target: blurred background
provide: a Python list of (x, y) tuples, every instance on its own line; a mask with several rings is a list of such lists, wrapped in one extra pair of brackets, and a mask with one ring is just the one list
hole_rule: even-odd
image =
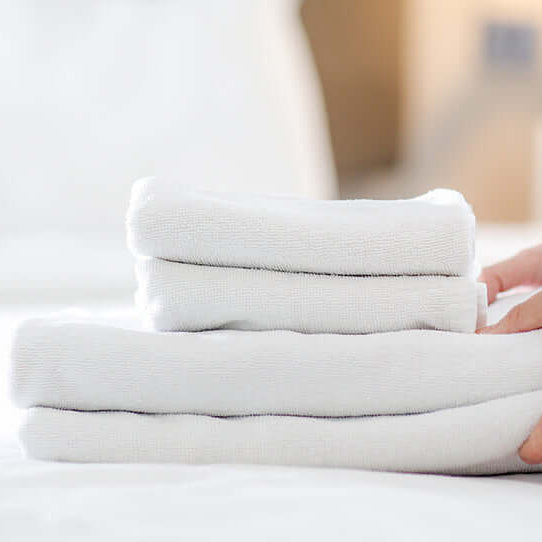
[(462, 191), (473, 205), (479, 220), (495, 222), (523, 222), (537, 218), (540, 212), (536, 198), (536, 132), (542, 104), (542, 4), (533, 0), (455, 0), (451, 2), (436, 2), (429, 0), (341, 0), (337, 2), (306, 0), (301, 9), (323, 86), (341, 195), (352, 196), (371, 194), (376, 197), (406, 195), (440, 185), (453, 187)]
[(460, 189), (473, 206), (480, 224), (480, 255), (484, 263), (538, 240), (542, 215), (542, 6), (538, 0), (272, 0), (47, 0), (0, 0), (0, 255), (0, 299), (5, 303), (67, 303), (116, 299), (128, 302), (134, 289), (131, 259), (124, 245), (124, 217), (132, 181), (152, 174), (208, 189), (289, 193), (312, 198), (396, 198), (412, 196), (438, 186)]

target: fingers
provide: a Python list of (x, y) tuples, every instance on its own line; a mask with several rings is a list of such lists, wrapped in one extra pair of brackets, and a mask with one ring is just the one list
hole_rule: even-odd
[(523, 251), (511, 258), (485, 268), (479, 278), (480, 282), (485, 282), (487, 286), (488, 300), (490, 304), (494, 301), (498, 293), (506, 291), (517, 286), (525, 285), (530, 286), (542, 285), (542, 244), (533, 248)]
[(523, 303), (512, 308), (497, 324), (480, 329), (476, 333), (485, 334), (505, 334), (528, 331), (536, 329), (542, 328), (542, 292), (539, 292), (528, 299)]
[(498, 274), (489, 267), (484, 269), (478, 279), (478, 281), (486, 283), (487, 289), (487, 293), (488, 303), (490, 304), (494, 302), (499, 292), (503, 291), (502, 282)]
[(533, 465), (542, 463), (542, 418), (541, 418), (531, 435), (519, 450), (519, 456), (525, 463)]
[[(519, 253), (514, 257), (484, 269), (478, 280), (486, 283), (489, 303), (494, 301), (498, 293), (505, 291), (520, 285), (537, 286), (542, 284), (542, 244), (534, 248)], [(476, 333), (487, 334), (503, 334), (521, 332), (542, 328), (542, 292), (533, 296), (507, 313), (504, 318), (495, 325), (480, 329)], [(531, 465), (542, 464), (542, 417), (534, 430), (519, 450), (519, 456), (526, 463)]]

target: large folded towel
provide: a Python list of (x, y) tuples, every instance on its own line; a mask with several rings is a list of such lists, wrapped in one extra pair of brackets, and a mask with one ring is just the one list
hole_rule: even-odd
[(138, 261), (137, 270), (139, 288), (136, 298), (144, 316), (152, 328), (164, 331), (195, 331), (213, 329), (265, 330), (284, 329), (308, 333), (336, 333), (359, 334), (414, 329), (429, 329), (460, 332), (473, 332), (486, 321), (486, 296), (485, 285), (464, 277), (418, 276), (414, 277), (367, 277), (337, 276), (252, 269), (183, 264), (159, 259), (145, 258)]
[(474, 253), (474, 217), (470, 208), (459, 193), (448, 190), (438, 190), (410, 200), (381, 201), (367, 200), (337, 201), (319, 201), (244, 194), (220, 194), (193, 190), (179, 184), (153, 179), (143, 179), (134, 184), (127, 220), (129, 245), (136, 254), (195, 264), (272, 269), (282, 271), (306, 272), (355, 275), (406, 275), (422, 274), (465, 275), (471, 273)]
[[(102, 319), (91, 316), (67, 315), (54, 318), (33, 319), (21, 325), (14, 339), (12, 357), (12, 396), (20, 407), (44, 406), (80, 410), (123, 410), (153, 413), (211, 414), (225, 416), (259, 414), (322, 416), (350, 416), (415, 413), (472, 404), (506, 396), (542, 389), (542, 331), (502, 336), (465, 334), (431, 331), (407, 331), (368, 335), (310, 335), (284, 331), (259, 332), (217, 331), (198, 333), (160, 333), (141, 330), (132, 315)], [(508, 306), (505, 298), (492, 305), (490, 315), (494, 321)]]
[(541, 471), (542, 465), (528, 466), (519, 459), (516, 452), (538, 420), (542, 407), (542, 390), (472, 406), (419, 415), (332, 419), (280, 416), (258, 416), (227, 418), (187, 415), (150, 415), (120, 412), (94, 413), (44, 408), (31, 409), (21, 433), (23, 447), (29, 456), (40, 459), (79, 462), (171, 462), (194, 463), (246, 463), (359, 468), (377, 470), (461, 474), (495, 474), (499, 473)]

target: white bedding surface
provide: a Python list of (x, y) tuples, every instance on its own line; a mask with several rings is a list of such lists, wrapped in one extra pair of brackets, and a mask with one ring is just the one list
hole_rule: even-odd
[(540, 531), (540, 503), (542, 499), (542, 475), (522, 475), (474, 478), (379, 473), (340, 469), (315, 469), (237, 466), (123, 465), (79, 465), (41, 462), (22, 459), (11, 441), (3, 440), (0, 464), (0, 525), (6, 541), (17, 540), (17, 536), (28, 536), (30, 540), (86, 535), (95, 540), (115, 540), (118, 535), (138, 535), (143, 539), (174, 534), (185, 540), (361, 540), (457, 540), (519, 540), (522, 535), (536, 538)]
[[(186, 540), (361, 540), (362, 536), (369, 540), (512, 541), (527, 535), (534, 541), (540, 534), (540, 508), (542, 501), (542, 474), (469, 478), (366, 472), (356, 470), (267, 467), (258, 466), (96, 465), (51, 463), (27, 460), (22, 457), (14, 436), (18, 412), (9, 407), (3, 387), (0, 392), (0, 531), (2, 541), (23, 540), (118, 540), (120, 535), (132, 535), (134, 540), (173, 534)], [(49, 313), (59, 307), (0, 307), (0, 382), (3, 386), (8, 337), (17, 319)], [(486, 244), (487, 251), (493, 261), (493, 248)]]

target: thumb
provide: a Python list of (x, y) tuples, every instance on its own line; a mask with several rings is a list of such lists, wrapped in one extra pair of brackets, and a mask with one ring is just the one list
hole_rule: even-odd
[(542, 463), (542, 417), (527, 440), (522, 446), (519, 451), (520, 458), (526, 463), (533, 465)]
[(484, 334), (505, 334), (529, 331), (536, 329), (542, 328), (542, 291), (531, 297), (521, 304), (514, 307), (496, 324), (478, 330), (477, 333)]

